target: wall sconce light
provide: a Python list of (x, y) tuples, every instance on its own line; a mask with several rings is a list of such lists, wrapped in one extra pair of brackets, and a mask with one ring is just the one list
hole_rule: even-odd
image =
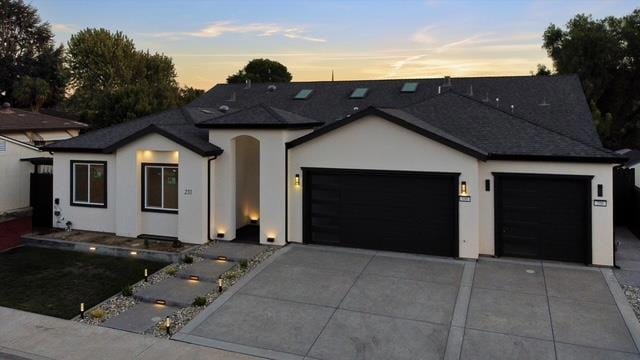
[(155, 302), (156, 304), (161, 305), (166, 305), (166, 301), (161, 299), (157, 299)]
[(144, 270), (144, 281), (147, 282), (148, 282), (148, 270), (146, 267)]
[(258, 224), (259, 218), (255, 216), (251, 217), (250, 218), (250, 223), (254, 225), (257, 224)]
[(228, 261), (228, 258), (225, 256), (217, 256), (216, 261), (220, 261), (224, 262)]
[(221, 275), (218, 279), (218, 291), (220, 294), (223, 290), (223, 281)]
[(466, 181), (462, 181), (460, 187), (460, 196), (469, 196), (468, 191), (467, 185)]
[(272, 243), (275, 241), (275, 236), (268, 236), (267, 238), (267, 242)]
[(130, 254), (131, 255), (135, 256), (136, 254), (137, 256), (137, 252), (135, 251), (131, 251)]
[(169, 316), (167, 316), (165, 320), (165, 327), (167, 335), (171, 335), (170, 332), (171, 324), (171, 320)]
[(89, 248), (90, 251), (95, 251), (96, 249), (96, 247), (92, 247), (94, 246), (90, 247)]
[(602, 184), (598, 184), (597, 187), (597, 195), (598, 197), (602, 197), (603, 195), (603, 186)]
[(301, 179), (299, 174), (295, 174), (294, 180), (294, 184), (296, 187), (300, 187), (301, 185)]
[(190, 275), (189, 278), (189, 280), (198, 281), (200, 280), (199, 276), (195, 275)]
[(80, 318), (83, 319), (86, 317), (84, 315), (85, 311), (85, 307), (83, 302), (81, 303), (80, 304)]
[(218, 231), (217, 233), (217, 237), (220, 238), (224, 238), (225, 234), (226, 233), (222, 231)]

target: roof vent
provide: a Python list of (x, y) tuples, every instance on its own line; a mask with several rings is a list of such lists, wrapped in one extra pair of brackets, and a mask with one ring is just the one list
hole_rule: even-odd
[(470, 84), (469, 89), (469, 93), (468, 95), (472, 97), (474, 96), (472, 84), (471, 86)]
[(354, 108), (353, 106), (353, 111), (359, 111), (359, 107), (355, 106)]
[(1, 109), (0, 111), (3, 113), (13, 113), (12, 109), (11, 111), (11, 106), (9, 102), (4, 102), (1, 107)]
[(201, 112), (207, 114), (214, 114), (213, 112), (207, 109), (200, 109)]
[(498, 97), (497, 96), (495, 100), (496, 102), (496, 107), (499, 107), (500, 102), (500, 98)]
[(482, 99), (483, 102), (489, 102), (488, 93), (487, 91), (485, 94), (485, 98)]
[(550, 106), (550, 103), (547, 103), (546, 98), (543, 98), (543, 102), (538, 105), (541, 106)]
[(514, 113), (515, 107), (513, 104), (511, 106), (510, 104), (510, 108), (512, 115)]
[(219, 106), (218, 110), (224, 113), (228, 112), (230, 110), (229, 106), (225, 105), (220, 105), (222, 106)]
[(451, 81), (451, 77), (449, 76), (445, 76), (444, 78), (444, 82), (442, 86), (446, 87), (450, 87), (452, 86)]
[(251, 81), (250, 79), (246, 79), (245, 81), (245, 85), (244, 89), (250, 89), (251, 87)]
[(272, 84), (270, 85), (268, 85), (267, 90), (269, 92), (275, 92), (273, 91), (277, 90), (277, 86)]

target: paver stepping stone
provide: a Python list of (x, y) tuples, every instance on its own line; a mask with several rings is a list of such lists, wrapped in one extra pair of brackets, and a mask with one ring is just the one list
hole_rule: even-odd
[(205, 295), (215, 289), (217, 285), (209, 282), (188, 280), (176, 278), (169, 278), (159, 283), (141, 290), (134, 294), (134, 298), (142, 302), (154, 303), (159, 300), (163, 300), (168, 305), (173, 306), (186, 307), (191, 305), (196, 297)]
[(137, 303), (136, 305), (124, 312), (104, 322), (103, 326), (116, 329), (143, 334), (144, 332), (152, 327), (159, 321), (170, 315), (177, 310), (177, 308), (170, 306), (146, 303)]
[(201, 281), (216, 282), (219, 276), (237, 264), (230, 261), (213, 260), (207, 259), (202, 261), (198, 262), (179, 271), (176, 276), (184, 279), (188, 279), (192, 276), (196, 276)]
[(265, 250), (265, 246), (241, 243), (219, 242), (214, 245), (209, 247), (198, 255), (205, 258), (214, 259), (218, 258), (219, 256), (223, 256), (230, 260), (236, 261), (245, 260), (249, 260)]

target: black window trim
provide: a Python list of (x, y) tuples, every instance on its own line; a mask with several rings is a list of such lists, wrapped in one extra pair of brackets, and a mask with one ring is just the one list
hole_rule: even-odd
[[(82, 207), (101, 208), (108, 208), (108, 170), (107, 161), (89, 160), (70, 160), (70, 180), (69, 178), (70, 187), (69, 200), (70, 206)], [(75, 201), (75, 191), (74, 187), (75, 181), (75, 164), (87, 164), (89, 165), (94, 164), (103, 165), (104, 169), (104, 204), (98, 204), (78, 202)], [(88, 190), (90, 197), (90, 187)]]
[[(146, 167), (162, 167), (175, 168), (179, 170), (179, 164), (175, 163), (141, 163), (141, 192), (140, 196), (141, 200), (141, 212), (149, 212), (171, 214), (178, 214), (179, 209), (167, 209), (151, 207), (146, 207)], [(178, 197), (179, 195), (179, 188), (178, 190)], [(178, 207), (179, 205), (179, 198), (178, 200)], [(179, 177), (179, 171), (178, 174)]]

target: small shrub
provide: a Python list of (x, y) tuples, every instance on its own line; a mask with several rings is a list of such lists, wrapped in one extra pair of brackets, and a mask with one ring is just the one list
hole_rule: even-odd
[(205, 297), (204, 297), (199, 296), (194, 299), (193, 304), (195, 306), (205, 306), (207, 301)]
[(131, 286), (125, 286), (122, 290), (122, 295), (126, 297), (129, 297), (133, 295), (133, 290)]
[(165, 270), (165, 273), (171, 276), (174, 276), (177, 272), (177, 271), (174, 267), (170, 267)]
[(172, 243), (172, 247), (177, 248), (179, 248), (183, 247), (183, 243), (182, 242), (178, 240), (174, 240)]
[(189, 255), (185, 255), (183, 258), (183, 262), (187, 264), (189, 264), (193, 263), (193, 257)]
[(239, 261), (240, 268), (244, 270), (245, 269), (248, 267), (248, 261), (244, 259)]
[(90, 312), (90, 314), (92, 318), (97, 319), (101, 319), (105, 317), (106, 313), (105, 311), (99, 308), (94, 310)]

